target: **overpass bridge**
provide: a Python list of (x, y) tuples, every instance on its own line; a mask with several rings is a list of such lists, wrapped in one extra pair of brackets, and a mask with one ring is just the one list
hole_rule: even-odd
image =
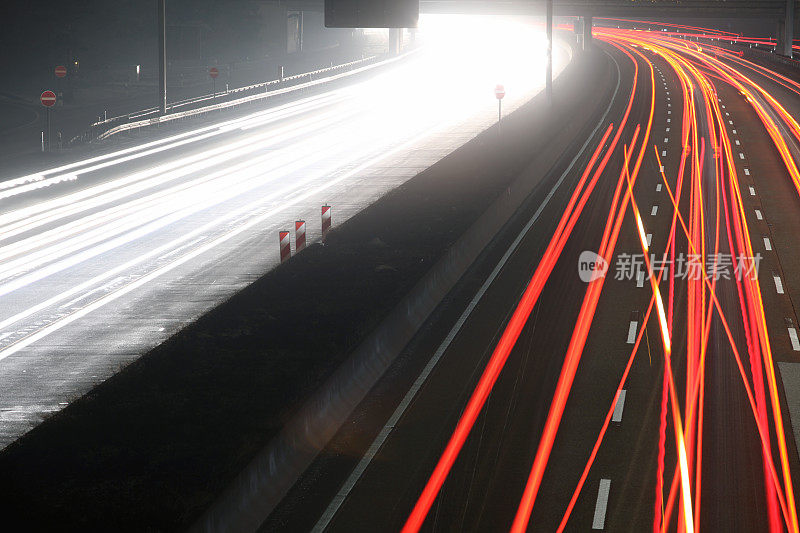
[[(687, 17), (728, 18), (770, 18), (777, 19), (785, 17), (788, 7), (793, 4), (793, 0), (606, 0), (552, 0), (554, 15), (559, 16), (630, 17), (671, 18)], [(442, 14), (475, 14), (536, 15), (545, 13), (548, 0), (420, 0), (420, 12)]]

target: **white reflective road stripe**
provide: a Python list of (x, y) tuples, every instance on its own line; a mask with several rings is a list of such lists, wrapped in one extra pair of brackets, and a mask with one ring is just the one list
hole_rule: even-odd
[(612, 417), (612, 422), (621, 422), (622, 418), (623, 412), (626, 396), (626, 389), (621, 389), (619, 392)]
[(777, 293), (780, 294), (784, 294), (784, 291), (781, 279), (778, 275), (774, 274), (773, 277), (776, 288)]
[(638, 325), (638, 321), (631, 321), (629, 325), (629, 329), (627, 339), (627, 344), (633, 344), (635, 343)]
[[(793, 327), (788, 327), (788, 332), (790, 339), (791, 344), (794, 351), (800, 351), (800, 339), (798, 339), (798, 335), (796, 329)], [(800, 421), (797, 422), (800, 423)]]
[(593, 520), (592, 527), (593, 530), (603, 530), (605, 526), (605, 520), (607, 509), (611, 481), (608, 479), (601, 479), (599, 484), (598, 493)]

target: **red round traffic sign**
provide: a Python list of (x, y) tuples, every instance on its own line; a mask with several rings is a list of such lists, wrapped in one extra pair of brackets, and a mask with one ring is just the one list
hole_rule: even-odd
[(217, 68), (215, 67), (211, 67), (209, 70), (209, 74), (211, 78), (217, 78), (219, 74), (219, 72)]
[(43, 106), (48, 107), (55, 105), (56, 101), (56, 95), (53, 91), (46, 90), (40, 95), (40, 100)]
[(495, 95), (498, 100), (503, 99), (506, 93), (505, 92), (504, 86), (501, 84), (497, 84), (494, 90), (495, 94)]
[(60, 65), (55, 67), (55, 76), (59, 78), (64, 78), (67, 74), (67, 70), (65, 66)]

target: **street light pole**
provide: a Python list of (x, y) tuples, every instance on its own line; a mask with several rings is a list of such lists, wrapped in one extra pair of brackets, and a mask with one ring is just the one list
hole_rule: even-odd
[(166, 42), (165, 7), (165, 0), (158, 0), (158, 49), (159, 59), (158, 71), (159, 80), (158, 84), (159, 88), (158, 99), (160, 111), (162, 115), (166, 114), (166, 93), (167, 89), (166, 84)]
[(547, 102), (552, 103), (553, 99), (552, 76), (552, 61), (553, 39), (553, 0), (547, 0), (546, 7), (546, 23), (547, 45), (546, 72), (545, 89)]

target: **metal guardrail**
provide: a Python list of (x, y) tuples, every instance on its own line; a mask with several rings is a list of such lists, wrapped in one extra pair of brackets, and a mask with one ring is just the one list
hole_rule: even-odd
[[(122, 120), (142, 119), (117, 125), (96, 136), (94, 140), (104, 140), (120, 132), (180, 119), (283, 94), (324, 83), (395, 61), (404, 56), (376, 62), (379, 56), (371, 56), (366, 58), (282, 78), (236, 88), (214, 94), (207, 94), (174, 102), (167, 106), (167, 111), (210, 100), (215, 100), (250, 91), (260, 91), (253, 95), (181, 112), (141, 119), (156, 114), (160, 110), (156, 107), (146, 109), (92, 123), (92, 128), (113, 124)], [(299, 81), (307, 77), (309, 81), (270, 91), (269, 88)], [(342, 73), (314, 80), (315, 76), (323, 75), (340, 70), (347, 70)], [(359, 68), (352, 67), (368, 64)]]

